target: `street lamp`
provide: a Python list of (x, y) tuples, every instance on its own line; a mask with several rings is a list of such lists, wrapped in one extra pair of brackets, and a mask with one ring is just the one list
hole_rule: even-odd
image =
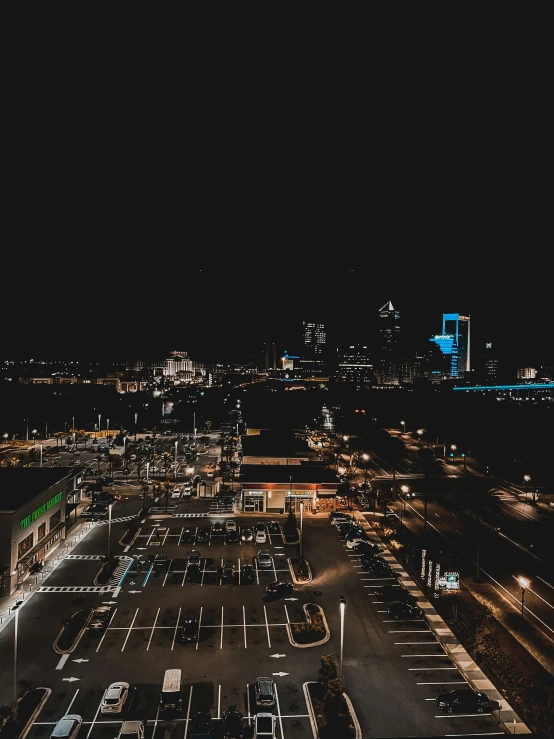
[(37, 429), (33, 429), (31, 433), (32, 433), (33, 439), (33, 445), (35, 442), (36, 435), (37, 433)]
[(5, 446), (8, 446), (8, 441), (9, 435), (8, 433), (4, 433), (3, 436), (5, 444)]
[(523, 478), (525, 485), (525, 498), (527, 502), (528, 483), (531, 481), (531, 477), (530, 476), (526, 474)]
[(110, 503), (108, 507), (108, 548), (107, 552), (108, 560), (110, 559), (111, 553), (111, 531), (112, 509), (112, 503)]
[(369, 459), (369, 455), (367, 453), (363, 453), (362, 456), (363, 459), (365, 464), (364, 467), (364, 490), (368, 491), (367, 490), (367, 463)]
[(175, 469), (175, 481), (177, 478), (177, 456), (178, 444), (178, 440), (176, 440), (175, 443)]
[(11, 610), (15, 611), (14, 628), (14, 660), (13, 683), (13, 719), (17, 722), (18, 714), (18, 640), (18, 610), (23, 601), (16, 601), (16, 603)]
[(44, 466), (43, 465), (43, 445), (41, 442), (40, 447), (40, 467)]
[(300, 567), (302, 562), (303, 556), (303, 518), (304, 502), (300, 500), (300, 544), (299, 553)]
[(399, 422), (401, 423), (402, 429), (402, 433), (405, 433), (406, 429), (406, 422), (404, 421)]
[(343, 658), (344, 636), (344, 625), (345, 613), (346, 601), (345, 597), (341, 595), (340, 598), (340, 616), (341, 620), (340, 637), (340, 655), (339, 676), (341, 688), (342, 690), (343, 680)]
[(453, 462), (454, 462), (455, 456), (455, 451), (457, 450), (457, 446), (454, 444), (453, 443), (450, 447), (451, 451), (450, 456), (451, 457)]
[(424, 432), (424, 429), (419, 429), (418, 428), (417, 433), (419, 440), (419, 444), (421, 447), (421, 438)]
[(524, 617), (524, 606), (525, 592), (530, 583), (529, 579), (522, 576), (518, 577), (518, 582), (521, 588), (521, 620), (523, 623)]
[(403, 507), (401, 511), (401, 523), (403, 522), (403, 518), (405, 514), (406, 506), (406, 500), (405, 496), (409, 493), (409, 487), (406, 485), (402, 485), (400, 489), (401, 489), (402, 497)]

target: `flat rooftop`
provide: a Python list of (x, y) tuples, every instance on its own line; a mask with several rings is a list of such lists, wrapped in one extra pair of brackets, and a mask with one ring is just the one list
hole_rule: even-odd
[(0, 467), (0, 513), (13, 513), (58, 483), (62, 483), (77, 472), (77, 467), (60, 467), (56, 468), (46, 467)]
[(339, 482), (336, 472), (321, 464), (304, 463), (293, 465), (265, 465), (243, 464), (240, 469), (240, 481), (248, 483), (283, 483), (334, 484), (338, 486)]
[(260, 434), (242, 436), (241, 441), (243, 456), (267, 456), (293, 458), (300, 457), (317, 458), (317, 453), (310, 447), (306, 441), (295, 436), (294, 432), (289, 433), (280, 431), (268, 430), (261, 430)]

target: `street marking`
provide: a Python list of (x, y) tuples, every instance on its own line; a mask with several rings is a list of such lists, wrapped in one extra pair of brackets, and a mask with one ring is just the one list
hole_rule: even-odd
[(199, 617), (199, 622), (197, 638), (196, 646), (196, 650), (198, 650), (200, 633), (201, 628), (202, 612), (203, 608), (201, 605)]
[(121, 649), (121, 653), (123, 651), (125, 647), (130, 634), (137, 616), (139, 609), (140, 608), (137, 608), (131, 624), (129, 628), (128, 632), (123, 645)]
[(67, 653), (63, 655), (62, 656), (58, 663), (56, 667), (56, 670), (61, 670), (68, 659), (69, 658), (69, 654)]
[(160, 610), (160, 606), (157, 611), (157, 612), (150, 636), (146, 650), (147, 652), (149, 649), (150, 645), (154, 632), (159, 615)]
[[(246, 620), (245, 607), (243, 604), (243, 615), (244, 635), (244, 644), (245, 650), (247, 647), (247, 639)], [(239, 569), (239, 578), (240, 576), (240, 567)]]
[(269, 628), (268, 620), (267, 616), (267, 612), (265, 604), (264, 605), (264, 614), (265, 618), (267, 635), (268, 641), (268, 647), (271, 648), (271, 644)]
[(459, 681), (450, 681), (428, 682), (421, 682), (415, 683), (418, 685), (439, 685), (460, 684), (467, 684), (467, 681), (463, 680)]
[(224, 608), (222, 605), (221, 610), (221, 630), (220, 645), (220, 649), (222, 649), (223, 643), (223, 626), (224, 612)]
[(117, 611), (117, 607), (113, 613), (108, 624), (108, 626), (104, 632), (96, 650), (96, 652), (98, 652), (100, 648), (110, 626), (114, 618)]
[(66, 710), (64, 715), (66, 715), (70, 713), (70, 710), (76, 698), (78, 693), (79, 693), (79, 689), (77, 689), (67, 709)]
[(92, 722), (89, 728), (89, 730), (86, 736), (86, 739), (88, 739), (89, 738), (91, 733), (98, 716), (102, 704), (103, 696), (102, 697), (99, 703), (95, 714)]

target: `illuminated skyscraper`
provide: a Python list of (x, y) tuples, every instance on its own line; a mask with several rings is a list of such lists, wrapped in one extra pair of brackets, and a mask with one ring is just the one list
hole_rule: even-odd
[(442, 335), (453, 335), (455, 339), (455, 343), (457, 347), (457, 374), (452, 376), (462, 377), (471, 370), (470, 361), (470, 317), (461, 315), (456, 313), (443, 314)]
[(377, 362), (377, 366), (383, 384), (396, 383), (400, 382), (400, 372), (398, 362), (400, 330), (400, 313), (394, 308), (390, 300), (379, 309), (379, 320), (378, 324), (379, 336), (379, 346)]
[(303, 346), (302, 357), (300, 360), (300, 365), (306, 374), (320, 373), (324, 371), (326, 362), (326, 333), (324, 325), (319, 323), (314, 323), (307, 321), (303, 321)]

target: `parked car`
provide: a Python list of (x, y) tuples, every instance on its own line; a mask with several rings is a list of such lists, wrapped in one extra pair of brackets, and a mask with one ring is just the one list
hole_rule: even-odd
[(162, 553), (158, 553), (154, 555), (149, 555), (148, 559), (152, 566), (154, 571), (166, 571), (169, 567), (169, 558), (167, 554)]
[(210, 529), (203, 527), (198, 527), (196, 531), (196, 543), (203, 543), (209, 541), (210, 535)]
[(424, 611), (419, 607), (403, 602), (396, 602), (389, 605), (387, 609), (387, 614), (394, 619), (405, 620), (420, 620), (424, 619)]
[(344, 514), (340, 516), (342, 517), (335, 517), (331, 519), (331, 524), (335, 526), (340, 523), (348, 522), (352, 522), (353, 520), (352, 516), (348, 514)]
[(255, 696), (256, 706), (261, 707), (271, 707), (275, 705), (276, 701), (276, 693), (274, 681), (269, 677), (257, 677), (255, 685)]
[(77, 714), (66, 714), (56, 724), (51, 734), (51, 739), (75, 739), (82, 725), (82, 717)]
[(276, 716), (270, 713), (261, 712), (256, 714), (254, 726), (254, 739), (275, 739), (276, 720)]
[(128, 721), (123, 721), (116, 739), (144, 739), (145, 735), (145, 729), (144, 722), (140, 720), (132, 720)]
[(243, 735), (243, 714), (239, 711), (233, 708), (230, 708), (223, 712), (222, 717), (224, 726), (223, 739), (242, 739)]
[(179, 639), (182, 643), (186, 643), (196, 641), (198, 637), (198, 629), (199, 625), (197, 619), (186, 619), (180, 629), (179, 634)]
[(188, 569), (199, 569), (201, 565), (201, 555), (199, 550), (192, 549), (188, 554)]
[(227, 542), (231, 544), (232, 543), (237, 543), (239, 540), (239, 536), (237, 531), (235, 530), (229, 530), (227, 534)]
[(265, 531), (256, 531), (255, 539), (255, 543), (258, 544), (266, 544), (267, 540), (267, 535)]
[(112, 615), (112, 606), (102, 605), (97, 607), (96, 607), (88, 624), (88, 629), (93, 632), (103, 632), (107, 627)]
[(232, 560), (227, 560), (222, 567), (222, 572), (221, 576), (224, 581), (229, 581), (233, 579), (235, 572), (235, 564)]
[(345, 544), (348, 549), (354, 549), (356, 545), (362, 542), (366, 541), (364, 532), (360, 534), (358, 533), (355, 533), (347, 535)]
[(212, 525), (211, 530), (212, 528), (212, 534), (222, 534), (223, 532), (223, 524), (219, 521), (215, 521)]
[(121, 712), (129, 694), (129, 683), (125, 682), (114, 682), (106, 690), (102, 699), (101, 708), (101, 713), (104, 714), (120, 713)]
[(417, 598), (409, 592), (403, 585), (394, 585), (385, 583), (374, 589), (373, 594), (383, 602), (398, 602), (408, 603), (411, 605), (417, 605)]
[(352, 516), (343, 512), (337, 511), (331, 511), (329, 514), (329, 520), (332, 522), (336, 520), (351, 520)]
[(241, 579), (248, 582), (253, 581), (255, 576), (255, 571), (253, 565), (249, 564), (244, 564), (241, 569)]
[(365, 554), (377, 555), (382, 551), (380, 546), (366, 540), (362, 540), (355, 543), (353, 547), (354, 551), (360, 555)]
[(480, 691), (476, 691), (469, 688), (462, 688), (440, 693), (436, 698), (437, 708), (441, 711), (447, 713), (481, 713), (491, 711), (491, 705), (490, 700), (486, 694)]
[(188, 734), (189, 739), (212, 739), (212, 722), (211, 713), (208, 711), (195, 711), (192, 716), (190, 731)]
[(283, 581), (275, 581), (266, 586), (266, 594), (274, 596), (280, 596), (285, 595), (291, 592), (294, 588), (292, 583)]
[(270, 554), (269, 550), (259, 550), (258, 553), (258, 567), (261, 569), (268, 569), (273, 567), (273, 560)]
[(262, 531), (266, 533), (267, 533), (267, 527), (265, 523), (263, 522), (257, 522), (254, 528), (256, 532)]
[(273, 520), (268, 522), (268, 527), (269, 533), (274, 534), (280, 534), (281, 532), (281, 527), (279, 522)]
[(396, 577), (396, 574), (392, 567), (385, 561), (376, 556), (370, 556), (360, 557), (360, 563), (365, 571), (372, 574), (376, 577), (385, 578), (391, 578)]
[(252, 529), (248, 528), (244, 528), (241, 532), (241, 537), (242, 541), (246, 542), (250, 542), (253, 541), (254, 535)]
[(105, 517), (108, 512), (108, 507), (104, 504), (88, 504), (79, 516), (89, 518), (100, 518)]
[(181, 535), (180, 542), (183, 543), (190, 543), (194, 542), (196, 537), (195, 535), (195, 531), (190, 529), (185, 529), (187, 530), (183, 530)]

